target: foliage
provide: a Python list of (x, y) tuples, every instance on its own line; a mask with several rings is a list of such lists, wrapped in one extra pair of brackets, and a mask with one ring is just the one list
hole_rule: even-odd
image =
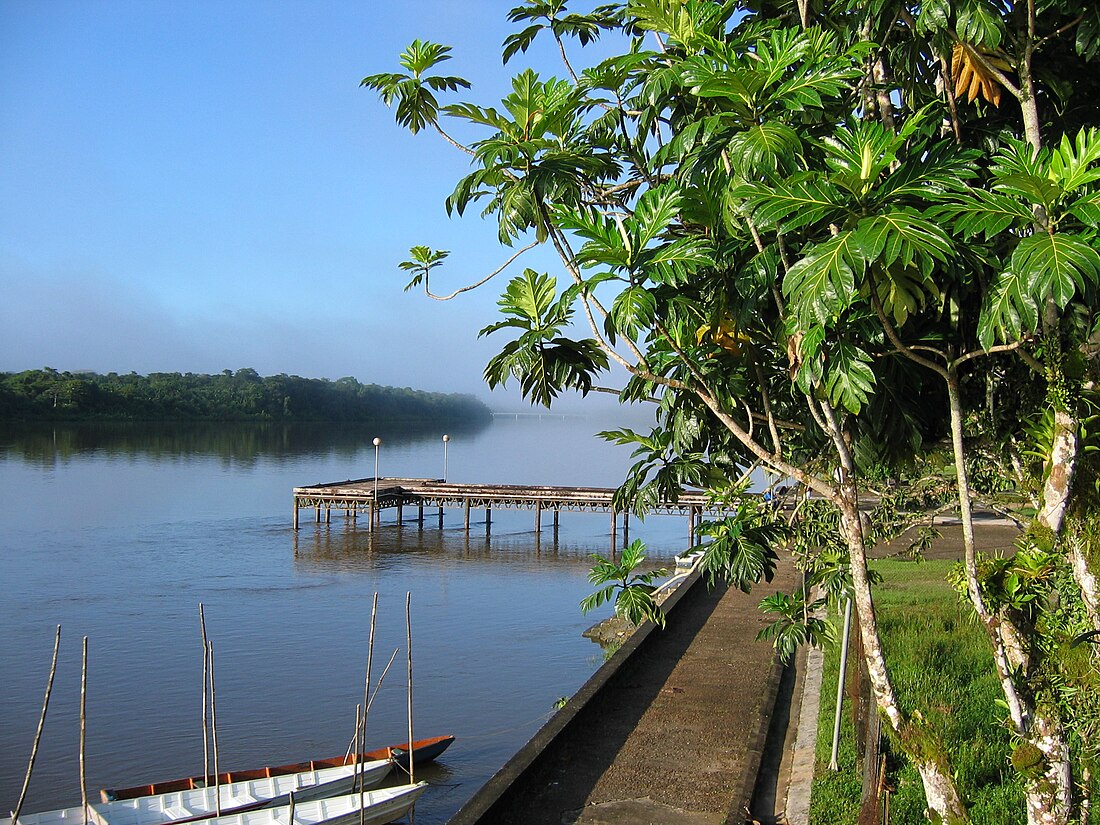
[(581, 610), (586, 613), (614, 599), (616, 614), (637, 625), (649, 620), (662, 627), (665, 623), (664, 611), (653, 597), (656, 587), (652, 582), (668, 574), (664, 568), (641, 573), (634, 572), (644, 560), (644, 543), (636, 539), (624, 548), (618, 560), (609, 560), (594, 553), (595, 562), (589, 574), (590, 583), (600, 588), (581, 601)]
[(401, 421), (475, 422), (488, 420), (489, 410), (472, 396), (443, 394), (362, 384), (350, 376), (333, 381), (282, 375), (261, 377), (253, 369), (226, 370), (216, 376), (190, 373), (108, 374), (58, 372), (50, 369), (0, 374), (0, 420), (17, 421), (61, 420), (135, 420), (332, 422)]
[(805, 645), (820, 647), (832, 646), (836, 640), (836, 628), (827, 620), (813, 614), (824, 605), (824, 599), (808, 603), (805, 595), (801, 593), (789, 594), (777, 593), (762, 600), (760, 607), (763, 611), (777, 618), (759, 632), (757, 639), (770, 640), (784, 663), (789, 663), (799, 648)]
[[(996, 648), (1005, 632), (1042, 636), (1043, 598), (1059, 566), (1057, 540), (1071, 488), (1081, 422), (1099, 376), (1097, 196), (1100, 189), (1099, 85), (1093, 61), (1100, 49), (1100, 14), (1066, 0), (1025, 7), (987, 3), (841, 4), (633, 0), (577, 15), (561, 0), (527, 0), (510, 14), (526, 28), (504, 42), (506, 60), (549, 32), (563, 57), (568, 80), (520, 71), (499, 108), (459, 102), (433, 110), (483, 130), (468, 148), (474, 165), (447, 202), (455, 212), (480, 202), (508, 247), (524, 234), (553, 247), (571, 284), (559, 292), (554, 277), (529, 271), (507, 285), (500, 305), (507, 318), (484, 331), (514, 333), (485, 373), (491, 384), (516, 376), (531, 402), (547, 404), (563, 389), (591, 390), (613, 362), (629, 374), (619, 399), (655, 403), (657, 426), (647, 435), (619, 429), (607, 437), (635, 448), (636, 461), (616, 503), (640, 512), (689, 485), (734, 490), (744, 469), (757, 463), (814, 491), (822, 505), (806, 508), (790, 543), (808, 580), (857, 599), (864, 637), (876, 634), (866, 545), (903, 527), (921, 503), (937, 508), (954, 494), (965, 512), (971, 507), (968, 471), (980, 493), (1027, 495), (1056, 540), (1051, 547), (986, 565), (968, 590), (984, 621), (989, 608), (1003, 620), (988, 636)], [(711, 569), (747, 586), (775, 565), (748, 514), (715, 523)], [(778, 596), (766, 604), (781, 619), (771, 632), (784, 650), (815, 637), (808, 596)], [(577, 71), (565, 49), (613, 33), (624, 38), (621, 52)], [(1039, 420), (1046, 409), (1053, 424), (1040, 479), (1026, 458), (1025, 419)], [(1011, 694), (1018, 674), (1026, 708), (1043, 690), (1044, 674), (1013, 663), (1001, 680)], [(892, 483), (907, 473), (906, 491), (884, 495), (876, 520), (865, 519), (862, 486)], [(895, 727), (899, 717), (885, 666), (873, 668), (878, 699)], [(965, 820), (961, 801), (939, 799), (938, 817)], [(574, 306), (587, 326), (581, 338), (569, 324)], [(1026, 736), (1030, 711), (1016, 712), (1015, 725)], [(1050, 795), (1038, 780), (1028, 793)]]
[(709, 541), (694, 549), (704, 551), (699, 569), (711, 583), (720, 578), (747, 593), (751, 592), (752, 586), (762, 580), (772, 581), (779, 557), (777, 551), (787, 533), (786, 525), (777, 517), (769, 505), (760, 498), (738, 490), (736, 494), (726, 497), (724, 504), (729, 509), (723, 518), (713, 521), (704, 521), (699, 527), (700, 534), (709, 537)]
[(592, 374), (607, 367), (607, 357), (593, 340), (573, 341), (561, 334), (573, 315), (570, 293), (556, 300), (556, 279), (529, 269), (512, 282), (498, 303), (501, 312), (506, 318), (483, 329), (479, 335), (484, 336), (509, 327), (523, 331), (519, 337), (505, 345), (501, 352), (492, 358), (486, 367), (484, 375), (489, 387), (503, 386), (512, 375), (518, 379), (524, 396), (549, 407), (552, 399), (563, 389), (573, 389), (585, 394), (592, 389)]

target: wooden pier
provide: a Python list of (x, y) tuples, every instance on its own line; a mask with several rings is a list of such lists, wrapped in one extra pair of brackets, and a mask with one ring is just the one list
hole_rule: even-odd
[[(624, 543), (629, 540), (629, 513), (618, 513), (614, 506), (615, 488), (467, 484), (446, 482), (440, 479), (372, 477), (368, 478), (294, 488), (294, 529), (298, 529), (300, 510), (315, 509), (317, 522), (330, 522), (332, 511), (343, 512), (345, 518), (355, 521), (361, 512), (367, 515), (369, 529), (375, 529), (381, 510), (397, 509), (397, 522), (402, 524), (405, 507), (416, 507), (418, 523), (423, 524), (425, 508), (437, 509), (440, 529), (446, 507), (463, 508), (464, 528), (469, 531), (471, 510), (484, 509), (487, 533), (491, 528), (492, 510), (533, 510), (535, 533), (541, 532), (543, 513), (551, 513), (553, 528), (557, 532), (560, 512), (609, 512), (612, 540), (614, 544), (621, 514)], [(688, 518), (689, 546), (694, 545), (697, 526), (703, 514), (717, 512), (703, 491), (689, 491), (681, 494), (677, 500), (658, 502), (647, 510), (647, 514), (681, 515)]]

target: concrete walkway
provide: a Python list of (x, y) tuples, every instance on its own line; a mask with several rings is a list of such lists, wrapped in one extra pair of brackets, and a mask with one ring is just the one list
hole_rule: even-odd
[(754, 640), (768, 620), (757, 605), (765, 594), (797, 587), (798, 573), (786, 565), (771, 584), (755, 588), (752, 595), (698, 581), (670, 609), (667, 629), (647, 634), (634, 651), (622, 650), (622, 661), (578, 694), (573, 715), (555, 729), (541, 733), (450, 821), (454, 825), (513, 823), (528, 825), (718, 825), (726, 821), (742, 823), (751, 799), (782, 669), (769, 643)]

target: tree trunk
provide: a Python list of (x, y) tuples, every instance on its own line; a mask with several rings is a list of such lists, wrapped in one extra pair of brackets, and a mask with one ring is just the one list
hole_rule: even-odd
[[(866, 553), (854, 484), (845, 472), (840, 491), (841, 526), (849, 551), (853, 584), (853, 596), (869, 681), (877, 705), (887, 723), (898, 736), (906, 753), (915, 765), (922, 779), (927, 804), (933, 820), (948, 825), (962, 825), (970, 821), (947, 763), (946, 755), (938, 742), (928, 740), (932, 733), (926, 729), (920, 729), (903, 715), (889, 677), (876, 619), (868, 573)], [(941, 754), (938, 759), (929, 753)]]
[(1043, 712), (1036, 711), (1027, 741), (1042, 753), (1045, 761), (1042, 773), (1026, 783), (1025, 790), (1029, 825), (1069, 825), (1072, 806), (1072, 780), (1068, 749), (1065, 743), (1064, 731), (1059, 721)]
[(1030, 661), (1020, 628), (1007, 617), (992, 615), (984, 601), (977, 576), (976, 549), (968, 475), (966, 469), (961, 404), (957, 376), (953, 368), (949, 368), (947, 379), (951, 430), (964, 544), (964, 564), (970, 601), (990, 640), (997, 672), (1016, 732), (1042, 753), (1045, 766), (1040, 776), (1027, 782), (1025, 791), (1029, 825), (1063, 825), (1068, 822), (1072, 796), (1072, 774), (1064, 731), (1058, 718), (1036, 708), (1026, 692), (1018, 690), (1012, 674), (1017, 672), (1026, 680)]
[(1028, 726), (1031, 709), (1017, 690), (1011, 674), (1014, 670), (1026, 667), (1022, 645), (1006, 645), (1006, 639), (1019, 640), (1019, 629), (1008, 624), (1008, 619), (999, 619), (992, 615), (982, 596), (978, 576), (973, 516), (963, 434), (963, 414), (957, 374), (951, 366), (946, 375), (948, 393), (950, 426), (964, 548), (964, 568), (969, 599), (977, 617), (985, 630), (993, 652), (996, 672), (1009, 708), (1011, 720), (1018, 733), (1024, 732)]
[(1046, 476), (1042, 492), (1041, 509), (1037, 517), (1040, 523), (1056, 534), (1060, 533), (1070, 495), (1078, 447), (1077, 438), (1077, 421), (1069, 412), (1056, 408), (1054, 412), (1054, 432), (1050, 456), (1046, 466)]
[(1067, 528), (1064, 540), (1068, 549), (1068, 556), (1074, 577), (1078, 585), (1093, 628), (1100, 631), (1100, 581), (1089, 563), (1089, 549), (1086, 545), (1087, 539), (1083, 532), (1084, 525), (1071, 522)]

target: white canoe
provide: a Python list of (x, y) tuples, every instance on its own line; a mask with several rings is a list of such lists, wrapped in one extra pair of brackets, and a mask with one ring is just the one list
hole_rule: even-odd
[[(351, 791), (359, 767), (366, 788), (374, 788), (385, 779), (393, 765), (391, 759), (368, 762), (225, 784), (217, 787), (202, 788), (89, 804), (88, 821), (94, 825), (157, 825), (213, 817), (217, 810), (216, 799), (220, 800), (221, 812), (225, 814), (260, 808), (286, 805), (292, 791), (297, 802), (304, 803), (321, 798), (346, 794)], [(70, 808), (20, 815), (18, 825), (83, 825), (85, 820), (83, 807), (75, 806)], [(10, 818), (0, 819), (0, 825), (12, 825)]]
[(294, 805), (292, 823), (290, 805), (255, 810), (211, 818), (203, 821), (202, 825), (361, 825), (381, 825), (395, 821), (405, 815), (428, 786), (427, 782), (422, 782), (321, 799)]

